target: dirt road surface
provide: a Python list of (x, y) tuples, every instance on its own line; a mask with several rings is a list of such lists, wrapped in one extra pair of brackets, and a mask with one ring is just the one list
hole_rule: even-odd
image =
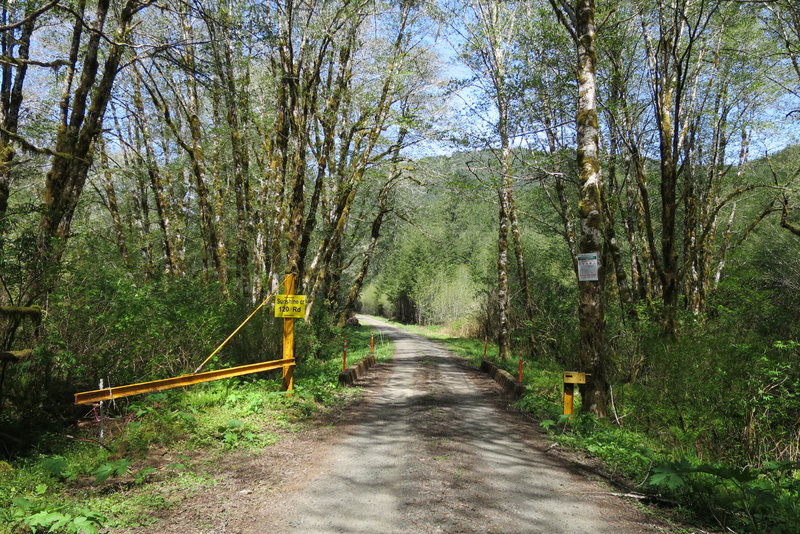
[(211, 503), (199, 503), (163, 524), (162, 532), (194, 532), (189, 525), (204, 525), (195, 531), (222, 533), (548, 533), (627, 534), (669, 531), (622, 499), (610, 495), (611, 489), (578, 476), (564, 460), (552, 455), (529, 419), (506, 409), (496, 384), (435, 343), (373, 319), (361, 317), (362, 323), (373, 325), (397, 344), (392, 362), (374, 367), (365, 383), (366, 397), (337, 425), (321, 429), (310, 437), (299, 437), (277, 445), (286, 455), (268, 462), (255, 459), (228, 474), (227, 490), (215, 490), (216, 512), (210, 516), (202, 513)]

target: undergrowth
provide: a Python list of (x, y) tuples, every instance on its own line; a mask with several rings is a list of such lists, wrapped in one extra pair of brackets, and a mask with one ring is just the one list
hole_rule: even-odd
[[(225, 380), (106, 403), (103, 440), (98, 437), (100, 426), (96, 409), (89, 412), (89, 418), (69, 434), (51, 433), (45, 435), (25, 454), (0, 462), (0, 533), (100, 533), (104, 528), (144, 526), (154, 523), (157, 512), (179, 505), (182, 500), (213, 485), (215, 481), (209, 471), (217, 459), (230, 452), (256, 453), (277, 442), (282, 433), (300, 431), (309, 419), (332, 406), (348, 402), (356, 394), (354, 388), (339, 388), (337, 375), (341, 369), (341, 353), (330, 352), (327, 358), (303, 358), (295, 369), (295, 389), (291, 396), (282, 391), (280, 372), (258, 378)], [(348, 363), (355, 363), (368, 355), (371, 330), (365, 326), (336, 332), (339, 337), (348, 339)], [(392, 345), (378, 336), (376, 340), (376, 356), (380, 362), (390, 358)]]

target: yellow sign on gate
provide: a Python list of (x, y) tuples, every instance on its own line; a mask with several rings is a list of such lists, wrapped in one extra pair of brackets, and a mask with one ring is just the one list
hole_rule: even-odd
[(306, 308), (306, 295), (275, 295), (275, 317), (286, 318), (305, 318)]

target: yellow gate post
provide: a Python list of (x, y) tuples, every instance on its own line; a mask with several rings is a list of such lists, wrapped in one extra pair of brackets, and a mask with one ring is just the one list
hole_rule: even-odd
[[(294, 318), (284, 318), (283, 331), (283, 349), (282, 356), (284, 360), (289, 359), (294, 359)], [(283, 391), (292, 392), (294, 380), (293, 376), (294, 364), (283, 366)], [(295, 295), (295, 274), (286, 274), (284, 281), (285, 295)]]

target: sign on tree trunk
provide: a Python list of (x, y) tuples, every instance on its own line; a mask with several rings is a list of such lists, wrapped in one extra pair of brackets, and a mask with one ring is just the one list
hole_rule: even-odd
[(584, 253), (578, 254), (578, 273), (579, 281), (599, 281), (599, 266), (598, 253), (594, 252), (592, 253)]

